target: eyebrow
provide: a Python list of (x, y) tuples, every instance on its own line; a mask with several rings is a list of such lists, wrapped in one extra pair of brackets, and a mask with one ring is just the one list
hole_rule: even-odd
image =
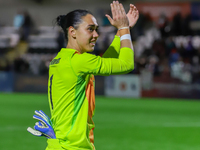
[(98, 28), (100, 26), (92, 25), (94, 24), (90, 25), (87, 26), (91, 27), (95, 27)]

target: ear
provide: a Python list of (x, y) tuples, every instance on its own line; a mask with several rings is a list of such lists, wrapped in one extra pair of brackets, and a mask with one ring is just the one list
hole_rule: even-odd
[(71, 25), (68, 30), (68, 34), (72, 36), (74, 38), (76, 38), (76, 31)]

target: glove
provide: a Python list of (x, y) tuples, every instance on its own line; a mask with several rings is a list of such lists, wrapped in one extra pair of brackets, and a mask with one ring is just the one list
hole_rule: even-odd
[(44, 136), (48, 138), (55, 139), (56, 137), (54, 131), (52, 127), (52, 123), (49, 117), (42, 111), (40, 111), (42, 110), (38, 111), (36, 109), (35, 114), (37, 114), (33, 116), (33, 118), (39, 120), (39, 122), (36, 122), (35, 127), (34, 125), (34, 129), (30, 127), (27, 128), (27, 131), (36, 136)]
[(27, 131), (36, 136), (44, 136), (48, 138), (54, 139), (56, 138), (52, 125), (52, 123), (49, 117), (42, 111), (41, 110), (39, 111), (36, 110), (35, 113), (36, 115), (33, 116), (33, 118), (39, 120), (39, 122), (36, 122), (35, 127), (34, 125), (34, 129), (30, 127), (27, 128)]

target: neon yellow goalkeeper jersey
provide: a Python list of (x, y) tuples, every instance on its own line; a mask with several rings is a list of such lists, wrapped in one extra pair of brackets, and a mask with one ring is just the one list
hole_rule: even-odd
[(120, 38), (116, 36), (108, 49), (102, 57), (87, 53), (80, 54), (75, 49), (62, 48), (55, 58), (51, 62), (49, 68), (48, 95), (49, 102), (51, 113), (51, 118), (56, 136), (57, 139), (52, 139), (48, 140), (47, 150), (54, 149), (81, 150), (94, 150), (94, 140), (93, 131), (95, 126), (92, 117), (94, 115), (95, 107), (94, 82), (94, 75), (101, 75), (122, 74), (130, 72), (134, 68), (133, 57), (133, 50), (129, 48), (125, 47), (120, 49)]

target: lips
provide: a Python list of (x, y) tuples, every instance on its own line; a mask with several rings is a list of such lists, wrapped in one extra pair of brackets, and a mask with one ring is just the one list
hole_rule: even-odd
[(95, 46), (96, 41), (91, 41), (90, 44), (94, 46)]

